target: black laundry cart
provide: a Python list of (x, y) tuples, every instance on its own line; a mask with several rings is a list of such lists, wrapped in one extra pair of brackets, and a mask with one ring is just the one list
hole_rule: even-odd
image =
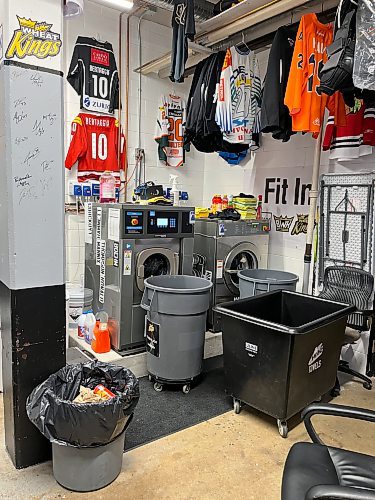
[(288, 431), (287, 420), (334, 387), (343, 338), (348, 315), (354, 310), (353, 306), (343, 304), (293, 292), (278, 290), (253, 297), (218, 305), (214, 308), (222, 315), (224, 362), (226, 378), (226, 391), (233, 399), (235, 414), (240, 412), (242, 402), (276, 418), (281, 436), (287, 438)]

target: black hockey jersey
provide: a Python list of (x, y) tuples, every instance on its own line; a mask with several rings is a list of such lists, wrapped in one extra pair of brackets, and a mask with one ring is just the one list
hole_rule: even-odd
[(275, 35), (270, 52), (266, 76), (264, 84), (263, 96), (261, 114), (261, 128), (262, 132), (271, 132), (273, 138), (287, 142), (293, 133), (292, 128), (292, 120), (287, 107), (284, 103), (284, 99), (293, 53), (297, 29), (292, 27), (284, 26), (278, 29)]
[(119, 81), (117, 67), (112, 45), (108, 42), (101, 42), (93, 38), (83, 37), (79, 36), (77, 39), (67, 77), (67, 80), (81, 97), (81, 108), (92, 112), (113, 113), (118, 107)]

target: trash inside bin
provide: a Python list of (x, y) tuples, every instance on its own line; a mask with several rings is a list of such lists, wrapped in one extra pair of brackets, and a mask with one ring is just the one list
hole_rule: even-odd
[[(97, 361), (93, 361), (84, 364), (68, 365), (49, 377), (46, 381), (35, 388), (28, 398), (26, 405), (28, 417), (46, 438), (52, 443), (53, 453), (53, 467), (55, 478), (62, 486), (75, 491), (94, 491), (111, 483), (117, 476), (121, 470), (125, 431), (132, 418), (133, 412), (139, 400), (139, 387), (137, 378), (129, 369)], [(78, 403), (73, 401), (80, 393), (80, 387), (94, 389), (101, 385), (115, 396), (101, 402)], [(80, 465), (79, 469), (73, 467), (73, 464)]]
[(278, 290), (284, 290), (295, 291), (298, 280), (299, 282), (299, 277), (293, 273), (282, 271), (263, 269), (246, 269), (238, 272), (240, 294), (240, 298), (245, 298), (267, 292)]
[(141, 305), (147, 312), (146, 324), (147, 368), (150, 375), (150, 379), (155, 381), (154, 387), (156, 391), (162, 391), (164, 383), (174, 383), (183, 385), (183, 391), (187, 394), (190, 390), (190, 382), (200, 374), (202, 370), (206, 324), (206, 317), (210, 302), (210, 294), (212, 283), (202, 278), (190, 276), (174, 276), (164, 275), (149, 278), (145, 280), (145, 288)]
[(234, 409), (238, 414), (243, 402), (277, 419), (280, 433), (284, 438), (288, 434), (287, 419), (329, 391), (335, 383), (339, 358), (348, 315), (353, 311), (355, 307), (294, 292), (280, 290), (263, 294), (253, 297), (219, 305), (214, 308), (223, 316), (223, 347), (227, 394), (233, 397)]

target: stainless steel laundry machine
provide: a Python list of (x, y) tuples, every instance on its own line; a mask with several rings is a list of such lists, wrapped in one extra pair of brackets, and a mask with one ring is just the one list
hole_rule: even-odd
[(94, 313), (102, 310), (108, 313), (112, 347), (117, 351), (142, 350), (145, 345), (144, 333), (145, 313), (140, 304), (144, 288), (144, 279), (153, 276), (165, 274), (192, 274), (193, 246), (193, 228), (194, 208), (124, 204), (93, 204), (87, 209), (86, 226), (85, 286), (94, 290)]
[(208, 316), (208, 327), (215, 332), (221, 331), (221, 320), (220, 315), (212, 310), (213, 306), (222, 302), (230, 301), (239, 296), (239, 280), (237, 275), (238, 271), (244, 269), (267, 268), (270, 224), (270, 220), (243, 220), (235, 221), (211, 219), (197, 219), (195, 225), (194, 248), (194, 263), (193, 270), (194, 274), (205, 277), (213, 282), (212, 301)]

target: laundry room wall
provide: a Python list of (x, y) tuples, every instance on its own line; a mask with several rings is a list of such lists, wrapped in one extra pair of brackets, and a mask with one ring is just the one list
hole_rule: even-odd
[[(170, 173), (177, 174), (179, 187), (190, 194), (190, 205), (201, 205), (203, 200), (203, 184), (205, 161), (205, 156), (193, 148), (187, 155), (187, 164), (177, 170), (168, 168), (158, 160), (157, 145), (154, 138), (158, 108), (162, 95), (174, 92), (186, 99), (190, 88), (191, 76), (182, 84), (173, 84), (167, 79), (160, 79), (156, 75), (142, 76), (141, 144), (138, 144), (138, 123), (139, 75), (133, 71), (139, 64), (138, 53), (139, 45), (137, 29), (138, 25), (138, 17), (133, 17), (130, 22), (130, 62), (129, 107), (128, 160), (129, 175), (132, 176), (135, 168), (135, 148), (139, 146), (145, 149), (147, 179), (168, 186)], [(118, 38), (119, 12), (115, 10), (86, 1), (84, 15), (64, 22), (64, 49), (65, 71), (68, 71), (76, 39), (80, 35), (94, 37), (111, 42), (119, 65), (119, 45)], [(81, 283), (83, 279), (84, 267), (84, 215), (67, 214), (66, 218), (67, 272), (67, 282)], [(146, 62), (158, 57), (171, 49), (170, 12), (165, 12), (167, 27), (144, 19), (141, 24), (142, 48), (142, 61)], [(71, 122), (79, 112), (79, 97), (70, 85), (65, 84), (65, 146), (67, 151), (69, 146), (70, 138)], [(68, 194), (68, 181), (76, 178), (76, 166), (70, 172), (66, 170), (66, 202), (75, 201)], [(123, 73), (125, 72), (126, 34), (126, 15), (123, 19)], [(128, 185), (128, 200), (134, 188), (134, 175)], [(125, 111), (122, 115), (122, 123), (125, 124)], [(122, 78), (124, 88), (125, 73)], [(125, 95), (122, 101), (125, 105)]]

